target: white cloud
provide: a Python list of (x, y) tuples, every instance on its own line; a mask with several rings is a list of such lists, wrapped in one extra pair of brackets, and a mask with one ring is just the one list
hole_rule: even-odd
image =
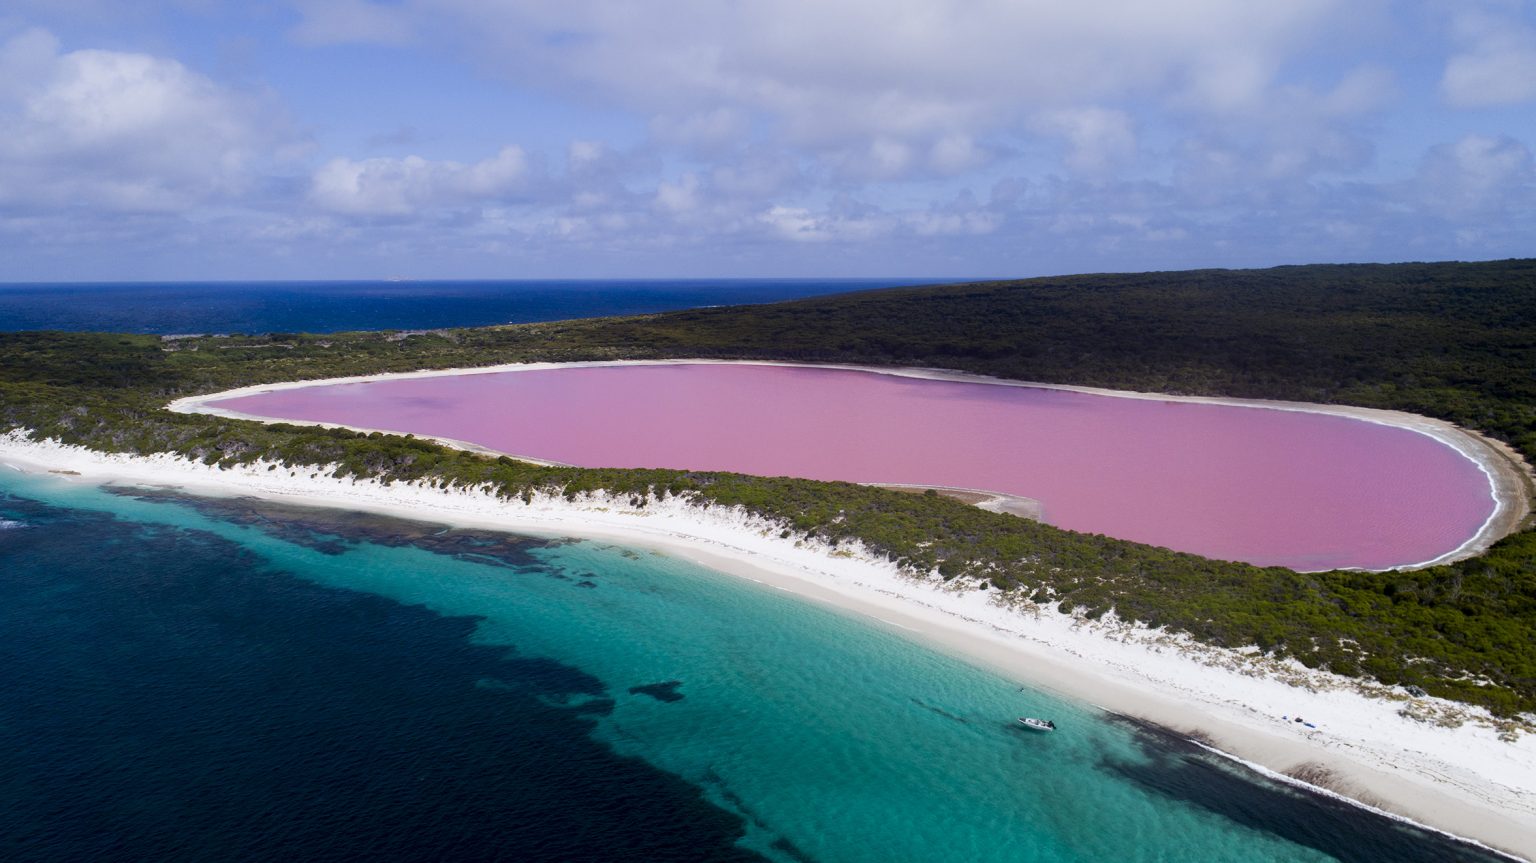
[(997, 230), (1004, 220), (1000, 214), (981, 210), (959, 212), (935, 211), (908, 214), (903, 220), (905, 224), (914, 234), (925, 237), (944, 236), (965, 236), (989, 234)]
[(605, 194), (620, 194), (624, 192), (625, 181), (634, 177), (648, 177), (658, 172), (661, 166), (654, 153), (632, 150), (618, 150), (606, 142), (589, 139), (576, 139), (568, 143), (564, 160), (566, 175), (564, 179), (567, 188), (586, 192), (599, 191)]
[(1478, 10), (1470, 10), (1457, 15), (1453, 30), (1462, 49), (1448, 59), (1440, 84), (1441, 95), (1453, 106), (1466, 108), (1518, 104), (1536, 99), (1536, 30), (1516, 20)]
[(1426, 208), (1431, 212), (1463, 216), (1475, 213), (1497, 211), (1519, 203), (1529, 209), (1536, 180), (1536, 169), (1530, 147), (1511, 138), (1468, 135), (1453, 143), (1432, 148), (1426, 156), (1414, 186)]
[(172, 60), (144, 54), (95, 50), (60, 53), (57, 41), (48, 33), (32, 29), (0, 45), (0, 198), (45, 207), (84, 205), (129, 210), (174, 210), (243, 192), (255, 181), (254, 168), (293, 144), (285, 119), (267, 98), (226, 88)]
[(1103, 173), (1129, 160), (1136, 151), (1136, 138), (1130, 117), (1125, 112), (1097, 107), (1050, 110), (1037, 116), (1033, 124), (1041, 132), (1059, 137), (1066, 142), (1068, 150), (1064, 161), (1071, 170), (1084, 173)]
[(1213, 200), (1235, 193), (1254, 205), (1270, 206), (1276, 196), (1310, 194), (1309, 185), (1324, 176), (1350, 174), (1368, 167), (1376, 156), (1370, 126), (1394, 94), (1394, 75), (1378, 66), (1362, 65), (1350, 69), (1329, 87), (1319, 88), (1294, 84), (1276, 87), (1260, 109), (1186, 123), (1169, 161), (1178, 183), (1198, 198)]
[(1299, 97), (1312, 103), (1314, 109), (1319, 116), (1330, 117), (1349, 117), (1376, 111), (1388, 102), (1395, 90), (1394, 75), (1390, 70), (1374, 64), (1363, 64), (1350, 69), (1332, 89), (1322, 93), (1314, 94), (1301, 88), (1287, 88), (1287, 94), (1293, 98)]
[(864, 214), (842, 214), (834, 212), (815, 212), (805, 207), (773, 206), (760, 214), (759, 221), (775, 238), (800, 243), (851, 242), (866, 242), (889, 234), (894, 224), (891, 220), (880, 215)]
[[(1384, 67), (1358, 66), (1334, 81), (1291, 82), (1324, 38), (1355, 26), (1385, 0), (1294, 0), (1258, 5), (1246, 0), (1085, 0), (1067, 5), (1053, 0), (740, 0), (729, 3), (659, 0), (638, 4), (598, 0), (404, 0), (386, 5), (355, 0), (302, 0), (306, 26), (365, 41), (375, 18), (388, 19), (376, 41), (393, 42), (400, 27), (510, 83), (645, 117), (656, 152), (679, 155), (693, 163), (727, 161), (745, 147), (791, 151), (804, 168), (840, 188), (957, 176), (994, 164), (1002, 154), (1032, 150), (1027, 139), (1043, 137), (1063, 143), (1063, 165), (1072, 173), (1106, 176), (1136, 164), (1142, 129), (1152, 127), (1166, 143), (1170, 129), (1156, 121), (1172, 118), (1177, 133), (1203, 135), (1266, 175), (1297, 177), (1370, 158), (1348, 127), (1359, 116), (1377, 109), (1391, 91), (1391, 75)], [(1227, 140), (1229, 129), (1257, 126), (1253, 140)]]
[(519, 148), (507, 146), (494, 156), (470, 165), (452, 161), (432, 161), (414, 155), (403, 158), (374, 158), (357, 161), (347, 158), (334, 158), (323, 165), (313, 174), (310, 197), (318, 207), (338, 213), (375, 216), (410, 215), (441, 207), (454, 207), (502, 199), (522, 192), (530, 173), (527, 155)]
[[(63, 261), (68, 249), (157, 247), (166, 260), (221, 247), (228, 258), (354, 261), (364, 275), (374, 259), (434, 261), (447, 274), (507, 271), (504, 262), (540, 255), (548, 273), (602, 259), (611, 273), (651, 260), (652, 272), (891, 272), (911, 265), (932, 272), (1130, 268), (1528, 252), (1536, 221), (1531, 130), (1510, 110), (1467, 117), (1445, 107), (1501, 106), (1536, 98), (1530, 0), (1462, 0), (1444, 20), (1457, 22), (1435, 112), (1405, 90), (1438, 72), (1436, 16), (1390, 0), (1170, 0), (1156, 5), (1139, 0), (648, 0), (289, 0), (302, 15), (287, 36), (316, 50), (293, 54), (233, 6), (198, 0), (200, 20), (171, 35), (146, 12), (139, 27), (112, 29), (114, 44), (245, 41), (247, 75), (292, 62), (279, 79), (296, 87), (332, 87), (333, 44), (396, 45), (415, 80), (462, 80), (461, 63), (515, 91), (511, 108), (471, 133), (431, 119), (449, 110), (477, 118), (502, 110), (492, 86), (434, 95), (376, 85), (377, 124), (401, 130), (360, 150), (338, 149), (284, 161), (297, 139), (269, 96), (221, 83), (170, 58), (122, 51), (65, 51), (48, 33), (4, 31), (17, 20), (93, 19), (28, 0), (0, 20), (0, 80), (0, 260), (50, 248)], [(366, 140), (352, 111), (310, 118), (326, 141)], [(456, 149), (496, 133), (495, 141), (575, 141), (548, 151), (551, 174), (536, 150)], [(295, 106), (327, 105), (334, 94), (295, 96)], [(503, 131), (516, 121), (545, 126), (527, 137)], [(106, 0), (57, 0), (75, 10)], [(962, 189), (992, 189), (980, 203)]]
[(567, 148), (567, 168), (574, 173), (587, 172), (596, 169), (608, 161), (611, 155), (604, 142), (582, 139), (571, 141)]
[[(730, 3), (660, 0), (638, 4), (596, 0), (515, 0), (494, 4), (470, 0), (406, 0), (388, 14), (409, 15), (417, 31), (449, 34), (449, 50), (468, 48), (485, 66), (515, 81), (614, 105), (652, 118), (652, 132), (663, 142), (722, 147), (758, 129), (788, 144), (830, 154), (875, 147), (873, 175), (889, 175), (895, 144), (934, 149), (936, 142), (985, 139), (1042, 112), (1147, 99), (1202, 113), (1256, 109), (1271, 95), (1284, 64), (1359, 7), (1344, 0), (1293, 0), (1265, 5), (1243, 0), (1186, 0), (1156, 4), (1135, 0), (861, 0), (740, 0)], [(957, 162), (953, 144), (904, 160), (910, 169), (946, 171)]]
[[(847, 146), (813, 153), (811, 157), (824, 174), (841, 183), (885, 183), (911, 180), (954, 177), (985, 166), (996, 158), (996, 148), (978, 143), (971, 135), (959, 131), (934, 137), (920, 136), (878, 135), (865, 140), (857, 140)], [(784, 151), (805, 154), (802, 149), (781, 145)]]
[(725, 194), (758, 198), (775, 196), (802, 184), (805, 179), (797, 161), (785, 151), (761, 151), (749, 149), (736, 158), (716, 165), (710, 173), (712, 186)]
[(411, 19), (403, 8), (372, 3), (367, 0), (297, 0), (296, 4), (302, 16), (300, 21), (291, 31), (292, 38), (304, 44), (319, 45), (352, 43), (356, 42), (395, 45), (408, 43), (413, 36)]
[(912, 148), (904, 142), (888, 137), (879, 137), (871, 142), (859, 164), (859, 168), (874, 177), (892, 177), (904, 174), (913, 161), (914, 155)]
[(659, 185), (655, 197), (655, 204), (662, 211), (674, 214), (681, 214), (691, 212), (699, 206), (700, 184), (697, 175), (689, 173), (684, 175), (675, 183), (663, 182)]
[(726, 107), (716, 107), (693, 112), (682, 116), (660, 115), (653, 118), (650, 123), (651, 134), (659, 141), (706, 151), (718, 149), (744, 140), (750, 131), (750, 121), (742, 111)]
[(933, 143), (928, 154), (928, 163), (930, 168), (941, 175), (956, 175), (982, 166), (990, 160), (990, 154), (977, 145), (976, 141), (969, 135), (961, 133), (952, 133), (942, 137)]
[(829, 238), (818, 230), (817, 220), (808, 209), (799, 207), (773, 206), (764, 212), (760, 218), (763, 223), (782, 238), (797, 241), (816, 241)]
[[(755, 227), (766, 229), (773, 238), (802, 243), (840, 243), (846, 246), (873, 246), (904, 238), (913, 239), (972, 237), (994, 233), (1005, 223), (1006, 215), (1000, 208), (980, 205), (969, 192), (961, 192), (947, 203), (922, 209), (883, 209), (841, 198), (818, 210), (807, 207), (778, 205), (758, 213)], [(750, 230), (747, 224), (733, 226), (738, 231)]]

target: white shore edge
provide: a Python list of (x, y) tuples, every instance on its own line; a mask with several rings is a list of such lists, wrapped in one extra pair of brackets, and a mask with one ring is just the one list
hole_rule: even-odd
[[(60, 481), (170, 485), (200, 494), (241, 495), (547, 536), (576, 536), (657, 550), (878, 621), (930, 646), (984, 665), (1014, 680), (1165, 727), (1273, 775), (1326, 775), (1323, 792), (1526, 859), (1536, 861), (1536, 735), (1511, 730), (1483, 710), (1435, 698), (1411, 698), (1400, 689), (1357, 681), (1236, 650), (1220, 649), (1113, 619), (1090, 621), (1043, 607), (1001, 607), (992, 592), (947, 589), (938, 579), (916, 579), (856, 546), (837, 549), (778, 536), (782, 527), (736, 510), (697, 507), (673, 498), (637, 508), (599, 493), (568, 501), (556, 494), (506, 501), (483, 491), (334, 478), (324, 470), (297, 470), (264, 464), (222, 469), (167, 455), (131, 457), (30, 440), (14, 432), (0, 437), (0, 464), (31, 472), (56, 472)], [(281, 388), (392, 378), (566, 367), (574, 364), (520, 365), (261, 386), (178, 401), (172, 409), (228, 414), (200, 403)], [(1114, 392), (1122, 397), (1201, 401), (1333, 413), (1403, 426), (1400, 416), (1423, 422), (1451, 438), (1468, 434), (1443, 423), (1394, 412)], [(1025, 385), (929, 370), (864, 369), (884, 373)], [(1524, 488), (1504, 499), (1496, 492), (1505, 521), (1525, 516)], [(1492, 458), (1446, 441), (1475, 461)], [(1283, 720), (1303, 716), (1317, 728)]]

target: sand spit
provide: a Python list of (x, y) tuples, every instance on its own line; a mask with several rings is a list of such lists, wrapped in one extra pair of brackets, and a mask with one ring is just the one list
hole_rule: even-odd
[(868, 483), (876, 487), (900, 492), (921, 494), (931, 490), (943, 496), (952, 498), (988, 511), (1009, 514), (1034, 521), (1043, 521), (1043, 505), (1041, 501), (1023, 496), (986, 490), (950, 486), (886, 483)]
[[(1275, 773), (1326, 785), (1328, 790), (1401, 817), (1536, 860), (1536, 734), (1525, 733), (1479, 709), (1332, 675), (1239, 650), (1211, 648), (1182, 637), (1112, 619), (1092, 621), (991, 592), (954, 588), (937, 579), (914, 576), (856, 546), (832, 547), (779, 535), (783, 527), (736, 509), (698, 507), (672, 497), (638, 506), (597, 493), (568, 501), (557, 493), (507, 501), (479, 489), (440, 489), (428, 485), (340, 479), (321, 469), (259, 464), (223, 469), (167, 455), (128, 457), (32, 440), (14, 432), (0, 437), (0, 463), (60, 482), (170, 484), (201, 494), (242, 495), (549, 536), (578, 536), (655, 549), (867, 618), (930, 645), (994, 669), (1012, 679), (1161, 725)], [(1306, 716), (1314, 728), (1281, 718)]]

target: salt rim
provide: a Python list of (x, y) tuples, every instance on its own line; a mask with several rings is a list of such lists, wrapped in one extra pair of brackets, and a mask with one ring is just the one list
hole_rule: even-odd
[[(169, 403), (166, 409), (181, 413), (196, 413), (269, 423), (273, 422), (394, 434), (399, 432), (333, 423), (272, 418), (217, 407), (213, 402), (292, 389), (381, 381), (582, 368), (682, 365), (742, 365), (843, 370), (917, 379), (936, 380), (1072, 392), (1103, 397), (1216, 405), (1334, 416), (1409, 431), (1429, 437), (1471, 462), (1486, 478), (1494, 508), (1477, 530), (1456, 548), (1428, 560), (1368, 571), (1389, 571), (1419, 569), (1475, 556), (1517, 528), (1531, 511), (1530, 495), (1536, 482), (1536, 473), (1518, 457), (1479, 435), (1445, 422), (1399, 411), (1271, 400), (1174, 395), (1014, 380), (942, 369), (776, 361), (702, 359), (664, 359), (656, 360), (611, 360), (562, 363), (542, 362), (376, 374), (248, 386), (206, 395), (183, 397)], [(506, 456), (537, 465), (568, 466), (535, 456), (503, 452), (453, 438), (425, 436), (429, 439), (457, 449)], [(1502, 495), (1496, 464), (1520, 476), (1516, 489)], [(1002, 492), (977, 489), (988, 494), (1009, 496)]]

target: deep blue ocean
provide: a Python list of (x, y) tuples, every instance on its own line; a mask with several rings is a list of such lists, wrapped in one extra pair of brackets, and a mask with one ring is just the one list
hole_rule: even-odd
[[(586, 541), (524, 537), (245, 500), (189, 498), (165, 489), (108, 488), (0, 467), (0, 861), (861, 861), (934, 863), (1140, 861), (1493, 861), (1482, 851), (1256, 775), (1180, 739), (1016, 684), (906, 640), (900, 632), (666, 556)], [(301, 331), (484, 324), (776, 299), (879, 285), (874, 282), (371, 284), (0, 287), (0, 329), (43, 327), (151, 332)], [(1043, 736), (1019, 728), (1016, 715), (1052, 716), (1062, 730)]]
[(321, 333), (373, 329), (420, 329), (536, 322), (599, 316), (640, 314), (706, 306), (771, 302), (874, 288), (930, 283), (935, 280), (867, 279), (720, 279), (706, 280), (425, 281), (0, 284), (0, 331), (31, 330), (103, 331), (166, 334), (301, 332)]

